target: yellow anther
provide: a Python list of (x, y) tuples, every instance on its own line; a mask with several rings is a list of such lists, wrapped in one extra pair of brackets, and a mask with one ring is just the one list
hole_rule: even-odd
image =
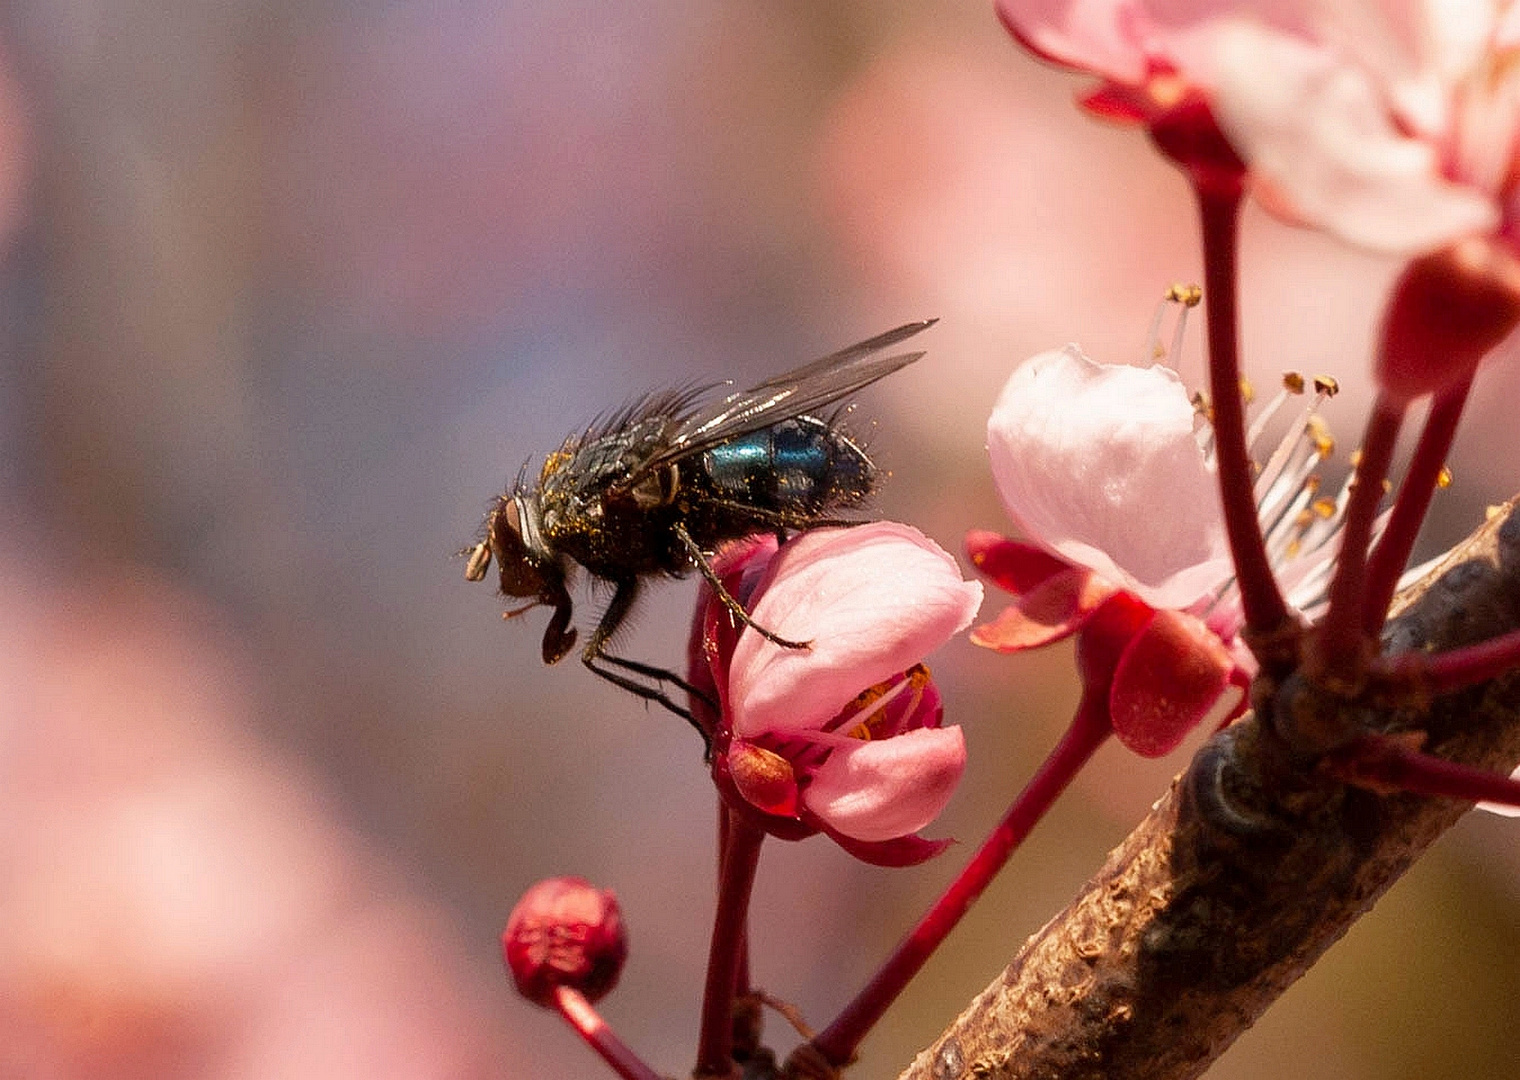
[(927, 667), (921, 663), (909, 669), (900, 677), (889, 678), (865, 690), (849, 703), (841, 712), (866, 714), (844, 735), (864, 741), (872, 741), (874, 730), (886, 717), (886, 705), (907, 691), (912, 697), (905, 711), (909, 716), (915, 710), (931, 677)]
[(1291, 394), (1298, 395), (1304, 392), (1306, 383), (1302, 374), (1295, 371), (1284, 372), (1282, 379), (1282, 384), (1284, 389)]
[(1326, 375), (1315, 375), (1313, 379), (1313, 384), (1317, 393), (1329, 397), (1333, 397), (1339, 393), (1339, 383), (1334, 377)]
[(1316, 453), (1321, 460), (1327, 459), (1335, 450), (1335, 440), (1328, 426), (1318, 415), (1309, 417), (1305, 427), (1305, 431), (1313, 446)]
[(1178, 303), (1188, 308), (1196, 307), (1201, 301), (1203, 293), (1200, 285), (1188, 283), (1174, 283), (1168, 287), (1164, 295), (1164, 300)]
[(1443, 465), (1438, 474), (1436, 481), (1436, 486), (1442, 490), (1450, 486), (1453, 480), (1452, 474), (1449, 468)]

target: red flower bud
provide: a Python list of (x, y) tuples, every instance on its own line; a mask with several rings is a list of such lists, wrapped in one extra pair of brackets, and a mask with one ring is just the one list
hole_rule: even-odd
[(1520, 266), (1510, 251), (1486, 239), (1474, 238), (1412, 261), (1397, 281), (1385, 317), (1376, 371), (1382, 389), (1401, 402), (1451, 386), (1472, 375), (1483, 358), (1510, 334), (1520, 317)]
[(510, 915), (502, 940), (503, 956), (521, 995), (542, 1006), (554, 1007), (554, 988), (563, 985), (573, 988), (594, 1002), (614, 988), (627, 955), (627, 939), (616, 898), (611, 890), (598, 890), (579, 877), (561, 877), (542, 880), (527, 890)]

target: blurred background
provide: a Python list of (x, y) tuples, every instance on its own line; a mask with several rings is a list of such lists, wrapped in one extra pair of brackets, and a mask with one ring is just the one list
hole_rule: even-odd
[[(1100, 360), (1141, 360), (1152, 309), (1166, 284), (1200, 276), (1189, 192), (1137, 134), (1094, 125), (1070, 105), (1081, 81), (1035, 66), (1006, 39), (986, 2), (668, 2), (627, 6), (532, 0), (11, 0), (0, 9), (0, 1076), (12, 1077), (584, 1077), (601, 1067), (553, 1018), (516, 999), (502, 975), (495, 937), (521, 890), (542, 876), (575, 872), (618, 891), (632, 932), (632, 958), (605, 1014), (661, 1072), (689, 1072), (712, 899), (713, 794), (690, 729), (566, 664), (539, 664), (542, 611), (505, 625), (491, 588), (466, 583), (457, 553), (523, 462), (639, 390), (691, 380), (753, 381), (907, 320), (938, 315), (926, 360), (864, 394), (854, 422), (891, 476), (877, 506), (958, 550), (963, 531), (1002, 522), (982, 453), (984, 417), (1019, 359), (1074, 339)], [(1512, 821), (1469, 819), (1209, 1073), (1223, 1079), (1379, 1080), (1512, 1075), (1520, 1049), (1512, 1005), (1520, 996), (1520, 840)], [(956, 642), (932, 662), (972, 751), (965, 786), (935, 832), (967, 843), (917, 872), (860, 867), (825, 840), (767, 847), (755, 902), (756, 978), (820, 1025), (832, 1016), (988, 827), (1064, 726), (1077, 697), (1069, 651), (998, 658)], [(858, 1076), (891, 1077), (1075, 891), (1164, 788), (1192, 747), (1160, 763), (1105, 753), (864, 1048)], [(1346, 387), (1327, 417), (1349, 447), (1366, 408), (1367, 338), (1393, 267), (1250, 214), (1244, 247), (1246, 356), (1260, 386), (1288, 367), (1335, 373)], [(1520, 484), (1512, 415), (1520, 367), (1487, 370), (1425, 541), (1426, 555), (1452, 544)], [(624, 652), (673, 664), (683, 647), (691, 582), (654, 589)], [(1196, 334), (1181, 368), (1200, 377)]]

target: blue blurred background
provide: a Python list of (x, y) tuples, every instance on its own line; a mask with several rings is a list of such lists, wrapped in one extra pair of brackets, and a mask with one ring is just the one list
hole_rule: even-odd
[[(713, 794), (690, 730), (566, 664), (538, 664), (542, 611), (505, 625), (492, 590), (465, 582), (457, 553), (522, 462), (640, 390), (681, 381), (754, 380), (907, 320), (938, 315), (926, 360), (864, 394), (854, 422), (890, 475), (876, 507), (957, 549), (964, 530), (1001, 523), (982, 450), (985, 415), (1018, 360), (1073, 339), (1101, 360), (1141, 360), (1150, 313), (1166, 284), (1200, 276), (1188, 192), (1136, 134), (1090, 124), (1070, 104), (1081, 83), (1026, 61), (982, 2), (577, 3), (384, 0), (14, 0), (0, 9), (0, 1054), (0, 1075), (29, 1077), (586, 1076), (600, 1068), (557, 1022), (514, 998), (501, 974), (495, 938), (519, 892), (540, 876), (575, 872), (618, 891), (632, 932), (632, 960), (605, 1014), (661, 1072), (690, 1070), (712, 892)], [(1467, 821), (1210, 1072), (1213, 1077), (1359, 1080), (1515, 1075), (1520, 840), (1511, 821)], [(963, 790), (935, 830), (967, 843), (918, 872), (859, 867), (824, 840), (767, 849), (756, 896), (755, 969), (760, 984), (825, 1023), (980, 837), (1062, 729), (1077, 695), (1069, 651), (996, 658), (958, 641), (932, 662), (973, 755)], [(1187, 758), (1143, 763), (1115, 749), (1098, 760), (866, 1048), (859, 1076), (892, 1076), (1081, 885)], [(1366, 405), (1367, 338), (1393, 267), (1252, 214), (1245, 239), (1245, 346), (1258, 384), (1289, 367), (1333, 371), (1347, 388), (1328, 416), (1349, 448)], [(1487, 371), (1425, 543), (1429, 554), (1465, 535), (1520, 479), (1514, 364)], [(625, 644), (628, 655), (677, 663), (693, 586), (655, 589)], [(1181, 367), (1198, 381), (1196, 334)]]

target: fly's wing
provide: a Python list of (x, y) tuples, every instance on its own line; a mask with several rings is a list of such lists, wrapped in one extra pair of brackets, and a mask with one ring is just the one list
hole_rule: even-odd
[(746, 391), (734, 394), (686, 417), (665, 448), (642, 464), (621, 486), (629, 486), (656, 468), (793, 417), (817, 411), (922, 358), (924, 351), (879, 355), (884, 351), (928, 328), (938, 320), (925, 320), (904, 325), (766, 381)]

